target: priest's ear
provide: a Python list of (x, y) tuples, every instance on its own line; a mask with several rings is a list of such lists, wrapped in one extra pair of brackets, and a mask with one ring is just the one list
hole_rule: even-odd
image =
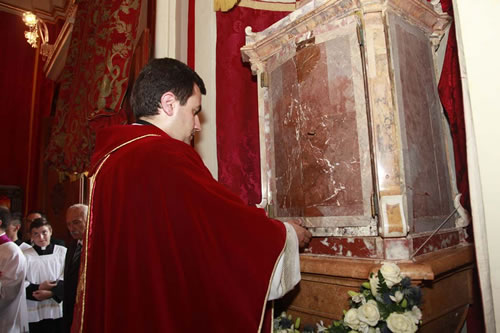
[(162, 111), (166, 113), (168, 116), (172, 116), (173, 114), (174, 109), (174, 105), (177, 101), (176, 95), (169, 91), (169, 92), (164, 93), (161, 97), (160, 104), (161, 102)]

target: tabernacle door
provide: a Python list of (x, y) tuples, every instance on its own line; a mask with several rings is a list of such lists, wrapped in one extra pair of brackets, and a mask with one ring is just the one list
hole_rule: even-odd
[(267, 168), (264, 172), (271, 172), (271, 177), (262, 177), (270, 182), (269, 187), (272, 216), (282, 220), (301, 218), (316, 236), (339, 235), (367, 236), (376, 235), (376, 223), (372, 208), (373, 182), (363, 69), (359, 37), (359, 23), (356, 14), (319, 27), (296, 39), (292, 52), (284, 50), (279, 61), (269, 61), (277, 65), (268, 68), (267, 100), (266, 105), (270, 110), (269, 115), (260, 118), (269, 118), (267, 134)]

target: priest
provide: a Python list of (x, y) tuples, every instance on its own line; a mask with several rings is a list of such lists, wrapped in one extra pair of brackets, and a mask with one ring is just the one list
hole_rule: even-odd
[(131, 101), (137, 124), (106, 128), (98, 133), (90, 170), (91, 182), (89, 217), (82, 253), (81, 276), (72, 332), (261, 332), (270, 332), (271, 324), (266, 307), (267, 301), (281, 296), (292, 288), (300, 279), (298, 248), (308, 242), (311, 236), (310, 232), (295, 223), (287, 224), (268, 218), (263, 210), (248, 206), (214, 179), (190, 144), (196, 132), (200, 131), (201, 95), (207, 93), (202, 79), (186, 65), (176, 60), (165, 58), (152, 60), (140, 73), (134, 85)]
[(24, 284), (26, 273), (26, 260), (20, 248), (11, 240), (7, 236), (5, 232), (8, 226), (10, 218), (10, 212), (6, 209), (0, 206), (0, 332), (7, 333), (11, 333), (28, 332), (28, 317), (26, 305), (26, 297)]

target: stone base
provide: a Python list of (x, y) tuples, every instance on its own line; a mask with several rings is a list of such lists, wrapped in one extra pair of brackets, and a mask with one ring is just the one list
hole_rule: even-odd
[[(452, 249), (444, 250), (418, 257), (412, 262), (397, 262), (401, 269), (403, 275), (411, 277), (414, 284), (420, 285), (423, 293), (423, 303), (421, 307), (423, 316), (423, 323), (418, 332), (456, 332), (464, 323), (469, 305), (473, 302), (472, 284), (474, 261), (474, 250), (473, 245), (466, 245)], [(349, 307), (348, 290), (358, 291), (361, 284), (367, 280), (370, 272), (376, 272), (381, 265), (381, 261), (366, 259), (349, 259), (323, 256), (301, 255), (301, 261), (302, 279), (298, 287), (275, 304), (275, 311), (286, 311), (295, 318), (300, 317), (303, 324), (314, 324), (322, 320), (325, 325), (329, 325), (333, 319), (337, 320), (343, 317), (343, 311)]]

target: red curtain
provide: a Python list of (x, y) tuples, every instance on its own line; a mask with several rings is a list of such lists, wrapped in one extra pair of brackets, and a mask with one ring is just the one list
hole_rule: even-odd
[(237, 6), (228, 12), (217, 12), (216, 79), (217, 92), (216, 105), (217, 113), (216, 117), (217, 133), (218, 170), (218, 179), (246, 202), (250, 204), (260, 203), (261, 199), (259, 142), (257, 93), (256, 78), (252, 75), (249, 65), (242, 63), (240, 49), (245, 43), (245, 26), (251, 26), (256, 31), (261, 31), (290, 13), (258, 10)]
[[(456, 36), (455, 24), (453, 21), (450, 27), (444, 62), (438, 87), (440, 99), (449, 122), (453, 143), (455, 163), (456, 178), (458, 190), (462, 195), (461, 202), (464, 207), (470, 211), (470, 199), (468, 177), (465, 122), (464, 117), (463, 100), (458, 51)], [(480, 295), (478, 276), (476, 270), (474, 285), (474, 301), (469, 310), (467, 318), (467, 330), (471, 332), (485, 332), (482, 305)], [(442, 9), (446, 12), (453, 18), (454, 14), (451, 0), (441, 0)]]
[(195, 0), (189, 0), (188, 11), (188, 40), (187, 61), (187, 65), (193, 69), (195, 69), (195, 24), (196, 20), (195, 15)]
[(62, 74), (60, 91), (56, 109), (56, 117), (46, 157), (50, 164), (60, 171), (71, 173), (80, 173), (85, 171), (88, 167), (93, 147), (94, 129), (127, 122), (127, 116), (121, 104), (126, 93), (134, 43), (136, 36), (141, 4), (141, 0), (122, 1), (118, 0), (79, 0), (67, 62)]
[[(0, 54), (0, 63), (2, 75), (0, 77), (0, 101), (2, 106), (0, 110), (0, 142), (2, 146), (0, 156), (0, 184), (20, 186), (24, 192), (29, 194), (28, 199), (28, 208), (24, 199), (22, 204), (28, 209), (36, 209), (38, 204), (36, 196), (39, 179), (41, 140), (41, 128), (42, 118), (49, 117), (54, 86), (53, 82), (47, 79), (43, 71), (44, 62), (40, 55), (36, 77), (35, 100), (31, 132), (31, 152), (29, 148), (30, 126), (30, 120), (36, 50), (27, 43), (23, 33), (27, 28), (22, 21), (22, 17), (0, 11), (0, 31), (9, 32), (0, 35), (0, 43), (2, 47)], [(58, 25), (47, 24), (50, 38), (49, 42), (53, 44), (60, 29)], [(28, 184), (28, 160), (30, 160), (29, 185)]]
[[(438, 88), (441, 101), (449, 121), (453, 143), (455, 161), (456, 177), (458, 190), (462, 195), (461, 201), (465, 208), (470, 210), (469, 186), (468, 181), (466, 141), (462, 90), (455, 27), (455, 23), (452, 22), (449, 32), (447, 47), (442, 71)], [(444, 11), (453, 17), (453, 9), (451, 0), (442, 0), (441, 3)]]

